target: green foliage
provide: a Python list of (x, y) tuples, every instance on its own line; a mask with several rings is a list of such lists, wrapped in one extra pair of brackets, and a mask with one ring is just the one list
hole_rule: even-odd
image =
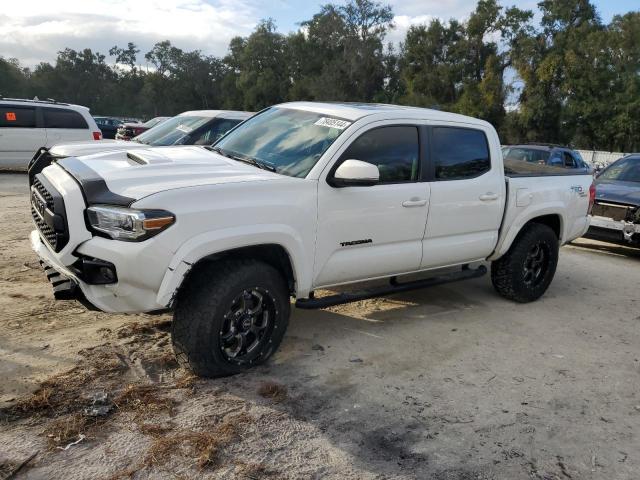
[(573, 143), (578, 147), (626, 151), (640, 150), (640, 10), (615, 17), (605, 25), (590, 0), (543, 0), (538, 4), (541, 14), (539, 25), (533, 25), (533, 12), (515, 7), (504, 7), (495, 0), (479, 0), (475, 9), (465, 21), (435, 19), (427, 24), (411, 26), (399, 48), (383, 43), (388, 32), (394, 27), (392, 8), (374, 0), (350, 0), (345, 4), (326, 4), (297, 31), (283, 36), (270, 18), (260, 22), (249, 36), (232, 38), (225, 58), (208, 56), (199, 51), (182, 51), (167, 40), (158, 42), (141, 57), (139, 48), (130, 41), (126, 47), (113, 46), (108, 52), (112, 59), (108, 64), (104, 55), (89, 49), (60, 51), (54, 64), (42, 63), (32, 69), (23, 68), (16, 59), (0, 58), (0, 96), (52, 98), (87, 105), (97, 114), (145, 117), (176, 114), (184, 110), (225, 108), (255, 111), (282, 101), (309, 100), (384, 102), (438, 108), (486, 119), (497, 127), (504, 143), (534, 141)]

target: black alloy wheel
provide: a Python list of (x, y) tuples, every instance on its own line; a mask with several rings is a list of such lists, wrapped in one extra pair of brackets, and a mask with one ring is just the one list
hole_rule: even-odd
[(262, 346), (269, 341), (271, 332), (273, 328), (273, 320), (278, 314), (276, 307), (276, 301), (269, 291), (256, 287), (252, 289), (246, 289), (235, 297), (230, 308), (224, 316), (222, 327), (219, 333), (220, 339), (219, 345), (222, 352), (228, 361), (239, 364), (252, 363), (261, 350)]

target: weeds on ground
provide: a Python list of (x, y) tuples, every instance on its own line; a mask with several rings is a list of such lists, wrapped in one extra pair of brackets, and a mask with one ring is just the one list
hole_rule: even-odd
[(167, 396), (167, 390), (155, 384), (129, 384), (117, 395), (113, 401), (118, 410), (132, 410), (145, 415), (156, 413), (161, 411), (165, 411), (171, 415), (177, 402)]
[(253, 420), (247, 413), (242, 413), (226, 415), (219, 424), (209, 427), (206, 431), (186, 430), (172, 431), (172, 426), (163, 426), (147, 424), (140, 424), (141, 432), (152, 437), (153, 440), (144, 457), (140, 463), (116, 473), (110, 480), (117, 480), (131, 477), (141, 470), (162, 466), (169, 462), (172, 457), (179, 457), (192, 461), (192, 465), (199, 469), (214, 468), (220, 463), (220, 455), (225, 447), (238, 438), (243, 428), (250, 424)]
[(62, 447), (79, 439), (81, 435), (90, 436), (92, 431), (104, 423), (103, 419), (92, 418), (80, 413), (76, 413), (58, 418), (48, 423), (43, 431), (43, 435), (47, 438), (48, 447), (51, 451), (58, 447)]
[(267, 381), (261, 383), (257, 391), (259, 395), (265, 398), (269, 398), (275, 402), (282, 402), (287, 398), (288, 394), (288, 390), (286, 386), (272, 381)]

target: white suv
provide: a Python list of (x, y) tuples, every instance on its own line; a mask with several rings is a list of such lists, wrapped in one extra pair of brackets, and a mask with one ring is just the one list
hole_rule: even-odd
[(49, 147), (56, 143), (85, 140), (102, 140), (102, 135), (87, 107), (51, 101), (29, 100), (6, 98), (0, 97), (0, 168), (26, 168), (29, 162), (39, 148), (44, 147)]

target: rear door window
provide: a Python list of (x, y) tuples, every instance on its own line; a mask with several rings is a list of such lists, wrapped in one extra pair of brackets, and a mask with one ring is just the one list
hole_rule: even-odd
[(36, 122), (35, 107), (30, 107), (6, 105), (0, 105), (0, 128), (36, 128)]
[(446, 127), (434, 127), (432, 137), (432, 159), (435, 169), (435, 180), (457, 180), (477, 177), (491, 170), (491, 164), (488, 143), (484, 131), (468, 128)]
[(88, 129), (88, 125), (82, 115), (75, 111), (67, 109), (51, 108), (44, 108), (43, 110), (44, 124), (45, 128), (56, 129)]

